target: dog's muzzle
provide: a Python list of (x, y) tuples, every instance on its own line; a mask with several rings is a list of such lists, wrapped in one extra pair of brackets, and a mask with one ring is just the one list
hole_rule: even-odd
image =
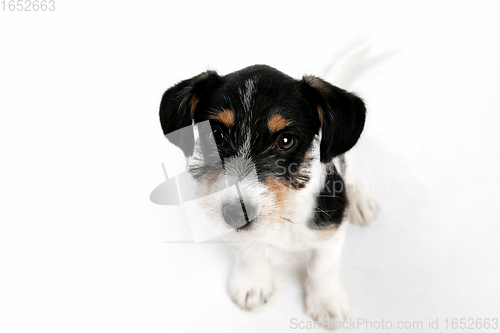
[(255, 207), (248, 203), (244, 203), (243, 200), (233, 202), (224, 204), (222, 207), (222, 214), (224, 219), (226, 223), (233, 227), (237, 229), (245, 226), (252, 222), (255, 218), (255, 214), (256, 210)]

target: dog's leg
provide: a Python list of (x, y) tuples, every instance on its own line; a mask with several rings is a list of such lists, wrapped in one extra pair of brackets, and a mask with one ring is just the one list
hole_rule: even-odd
[(335, 328), (335, 322), (343, 322), (347, 317), (349, 313), (349, 301), (342, 284), (340, 270), (340, 259), (345, 236), (346, 226), (344, 222), (329, 241), (320, 248), (316, 248), (312, 250), (311, 258), (307, 267), (307, 277), (305, 283), (305, 302), (306, 312), (315, 320), (331, 328)]
[(364, 226), (368, 225), (378, 215), (379, 206), (375, 196), (367, 184), (363, 183), (359, 176), (355, 174), (352, 163), (352, 158), (348, 152), (345, 156), (346, 169), (345, 174), (345, 179), (347, 186), (346, 188), (348, 201), (348, 219), (351, 223)]
[(229, 279), (229, 294), (234, 303), (244, 310), (252, 310), (266, 303), (275, 292), (275, 287), (272, 274), (271, 266), (266, 256), (266, 247), (262, 244), (258, 244), (261, 246), (250, 245), (249, 247), (237, 246), (232, 246), (236, 253), (236, 262)]

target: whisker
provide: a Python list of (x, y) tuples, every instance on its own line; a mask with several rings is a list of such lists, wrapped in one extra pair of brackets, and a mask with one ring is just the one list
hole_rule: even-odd
[(293, 224), (297, 224), (297, 223), (286, 217), (285, 216), (281, 216), (281, 218), (285, 220), (285, 221)]
[(325, 214), (329, 217), (331, 217), (326, 211), (318, 207), (316, 207), (316, 210)]

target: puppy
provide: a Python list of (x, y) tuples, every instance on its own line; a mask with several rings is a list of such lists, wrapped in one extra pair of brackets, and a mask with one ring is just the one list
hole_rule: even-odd
[[(210, 223), (217, 226), (236, 254), (237, 260), (229, 280), (229, 293), (233, 301), (243, 310), (252, 310), (268, 302), (276, 290), (275, 280), (276, 270), (285, 253), (298, 254), (305, 257), (307, 277), (304, 282), (306, 312), (315, 320), (323, 322), (342, 321), (348, 316), (349, 302), (343, 288), (340, 273), (340, 258), (345, 234), (345, 220), (364, 225), (376, 216), (376, 203), (359, 191), (345, 155), (357, 143), (365, 123), (365, 105), (359, 97), (335, 86), (318, 77), (306, 76), (299, 80), (292, 78), (273, 68), (262, 65), (255, 65), (224, 76), (208, 71), (179, 83), (165, 92), (160, 107), (160, 121), (165, 136), (184, 127), (192, 129), (170, 141), (182, 149), (188, 160), (188, 168), (200, 191), (205, 194), (202, 205)], [(208, 130), (201, 130), (196, 124), (209, 123)], [(228, 182), (236, 185), (228, 187)]]

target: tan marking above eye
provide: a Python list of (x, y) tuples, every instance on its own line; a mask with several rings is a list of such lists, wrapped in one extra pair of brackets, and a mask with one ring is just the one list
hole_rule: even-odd
[(290, 124), (291, 122), (285, 119), (280, 115), (273, 115), (270, 119), (268, 123), (268, 128), (271, 133), (275, 133), (281, 130)]
[(229, 127), (233, 126), (235, 121), (233, 111), (228, 109), (224, 109), (220, 112), (215, 114), (210, 117), (212, 119), (217, 120), (226, 126)]

